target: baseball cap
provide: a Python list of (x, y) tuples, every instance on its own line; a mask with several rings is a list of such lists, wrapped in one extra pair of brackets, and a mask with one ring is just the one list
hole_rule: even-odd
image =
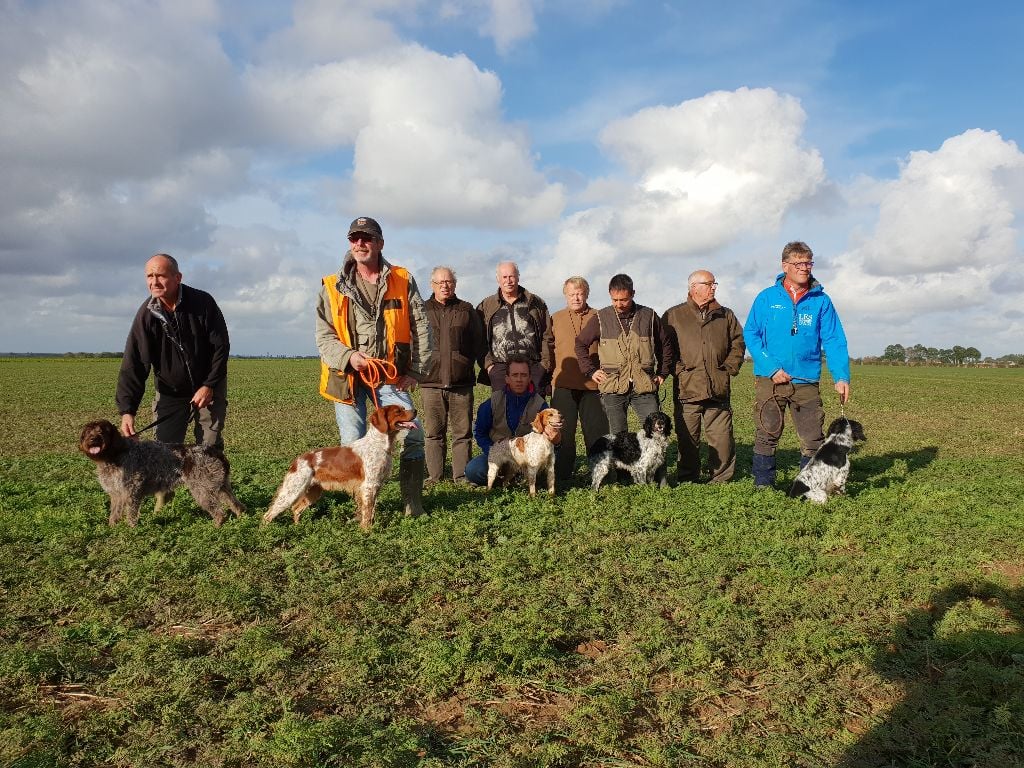
[(348, 232), (348, 235), (358, 232), (372, 235), (378, 238), (383, 238), (382, 230), (379, 224), (375, 219), (368, 217), (359, 217), (351, 222)]

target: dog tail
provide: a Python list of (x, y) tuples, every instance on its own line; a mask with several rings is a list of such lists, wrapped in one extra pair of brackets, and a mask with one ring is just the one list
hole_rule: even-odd
[(271, 505), (262, 518), (262, 523), (266, 524), (270, 522), (286, 509), (293, 505), (305, 492), (309, 487), (315, 472), (313, 465), (307, 461), (300, 460), (286, 473)]

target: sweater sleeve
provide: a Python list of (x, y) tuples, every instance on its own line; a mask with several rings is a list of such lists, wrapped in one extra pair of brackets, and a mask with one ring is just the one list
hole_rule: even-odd
[(589, 352), (590, 348), (600, 338), (600, 323), (596, 312), (578, 335), (575, 342), (575, 353), (580, 370), (584, 377), (590, 378), (597, 369), (592, 360)]
[(653, 326), (656, 342), (656, 356), (659, 362), (657, 373), (665, 380), (674, 370), (676, 359), (675, 353), (665, 325), (656, 313), (653, 313)]
[(540, 358), (540, 363), (547, 373), (549, 378), (554, 373), (554, 343), (553, 324), (551, 316), (547, 308), (546, 304), (543, 305), (543, 318), (544, 326), (541, 343)]
[(474, 436), (477, 443), (486, 457), (492, 444), (490, 433), (492, 427), (493, 417), (492, 406), (490, 397), (480, 405), (477, 413), (477, 417), (474, 426)]

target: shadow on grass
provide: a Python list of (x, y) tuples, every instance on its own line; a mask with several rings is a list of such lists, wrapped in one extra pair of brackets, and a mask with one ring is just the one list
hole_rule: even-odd
[(931, 766), (936, 765), (1017, 766), (1024, 764), (1024, 587), (1009, 590), (989, 582), (971, 585), (958, 584), (937, 593), (926, 608), (913, 611), (878, 652), (874, 666), (877, 673), (905, 688), (903, 699), (842, 758), (839, 768), (862, 768), (882, 766)]
[(927, 446), (914, 451), (892, 452), (876, 456), (863, 456), (859, 458), (854, 454), (851, 476), (852, 480), (865, 482), (867, 486), (874, 488), (886, 488), (892, 485), (905, 482), (908, 476), (929, 466), (937, 457), (939, 450), (937, 446)]

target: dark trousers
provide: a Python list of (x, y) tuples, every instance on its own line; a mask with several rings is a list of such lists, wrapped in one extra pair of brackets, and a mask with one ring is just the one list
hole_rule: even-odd
[(571, 485), (577, 457), (576, 436), (577, 421), (581, 423), (585, 447), (588, 452), (595, 441), (609, 431), (608, 420), (601, 402), (600, 394), (594, 390), (558, 388), (554, 389), (550, 405), (559, 411), (563, 418), (562, 437), (556, 456), (555, 474), (558, 487), (564, 489)]
[(470, 459), (472, 448), (472, 416), (474, 403), (473, 386), (451, 388), (421, 387), (426, 467), (429, 480), (436, 482), (443, 478), (446, 449), (446, 433), (450, 427), (452, 451), (452, 475), (455, 482), (465, 481), (465, 468)]
[(638, 394), (631, 388), (626, 394), (601, 394), (601, 402), (608, 419), (609, 432), (613, 434), (628, 430), (627, 415), (627, 409), (631, 406), (641, 422), (649, 415), (660, 410), (657, 392)]
[(678, 451), (677, 480), (690, 483), (699, 479), (701, 467), (700, 456), (700, 445), (702, 430), (708, 446), (708, 458), (707, 465), (710, 475), (709, 482), (725, 482), (731, 479), (735, 471), (736, 459), (731, 406), (728, 400), (709, 400), (687, 403), (675, 402), (674, 413), (675, 428), (678, 438)]
[(784, 428), (784, 412), (788, 407), (800, 442), (802, 455), (811, 457), (824, 440), (823, 429), (825, 416), (818, 383), (776, 384), (768, 377), (756, 377), (754, 414), (755, 432), (754, 453), (769, 456), (774, 456)]
[(156, 393), (153, 405), (153, 418), (160, 418), (168, 414), (172, 414), (168, 420), (155, 426), (155, 439), (166, 444), (180, 444), (185, 442), (187, 428), (190, 421), (194, 421), (194, 437), (197, 444), (212, 446), (223, 449), (223, 441), (222, 432), (226, 416), (227, 406), (226, 387), (215, 391), (213, 400), (205, 408), (199, 409), (197, 417), (190, 405), (191, 398), (177, 397)]

